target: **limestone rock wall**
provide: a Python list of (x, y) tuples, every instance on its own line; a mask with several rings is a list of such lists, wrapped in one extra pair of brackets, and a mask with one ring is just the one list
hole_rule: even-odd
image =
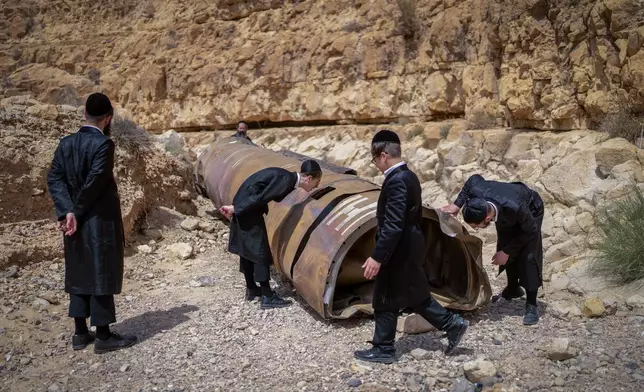
[(237, 1), (117, 0), (108, 3), (56, 0), (0, 0), (3, 17), (0, 21), (0, 97), (31, 93), (35, 98), (54, 104), (80, 105), (89, 92), (101, 89), (132, 114), (134, 120), (152, 130), (233, 124), (240, 119), (277, 122), (286, 121), (380, 122), (403, 118), (421, 121), (462, 116), (470, 121), (470, 129), (505, 125), (555, 131), (591, 127), (606, 113), (618, 111), (628, 103), (642, 106), (644, 93), (644, 5), (641, 0), (517, 0), (419, 0), (413, 25), (405, 24), (396, 2), (383, 0), (282, 1), (270, 0)]

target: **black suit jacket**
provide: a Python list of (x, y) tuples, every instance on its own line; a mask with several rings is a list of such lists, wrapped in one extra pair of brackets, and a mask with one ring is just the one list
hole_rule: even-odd
[(264, 264), (272, 264), (272, 257), (263, 215), (268, 213), (268, 203), (272, 201), (279, 202), (296, 188), (297, 174), (281, 168), (274, 167), (260, 170), (249, 177), (242, 183), (233, 200), (234, 212), (233, 218), (230, 226), (229, 251), (255, 263)]
[(485, 180), (481, 175), (476, 174), (469, 177), (454, 203), (461, 208), (469, 198), (482, 198), (494, 204), (498, 210), (497, 220), (495, 224), (497, 231), (497, 251), (501, 250), (511, 256), (517, 256), (525, 245), (539, 235), (540, 229), (536, 216), (543, 215), (543, 205), (538, 194), (521, 182), (513, 182), (509, 183)]
[(423, 268), (424, 260), (424, 236), (421, 228), (422, 210), (421, 188), (418, 178), (405, 164), (398, 167), (388, 174), (383, 184), (377, 206), (377, 215), (378, 227), (375, 247), (372, 253), (372, 258), (382, 264), (375, 281), (373, 304), (374, 309), (393, 310), (419, 305), (430, 296), (430, 287)]

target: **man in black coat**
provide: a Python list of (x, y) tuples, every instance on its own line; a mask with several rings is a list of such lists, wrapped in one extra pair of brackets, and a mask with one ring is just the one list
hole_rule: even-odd
[[(64, 234), (65, 268), (65, 290), (70, 296), (69, 316), (75, 319), (75, 333), (72, 339), (72, 345), (75, 350), (83, 349), (95, 339), (94, 353), (103, 353), (131, 346), (138, 340), (135, 336), (122, 336), (110, 331), (109, 324), (116, 322), (115, 307), (113, 295), (121, 293), (123, 277), (124, 236), (118, 191), (113, 172), (115, 145), (108, 136), (113, 115), (113, 108), (108, 98), (104, 94), (96, 93), (89, 96), (86, 102), (85, 114), (86, 124), (75, 133), (61, 139), (55, 152), (47, 180), (49, 191), (53, 200), (60, 229)], [(96, 336), (88, 331), (86, 319), (91, 316), (91, 325), (96, 326)]]
[(445, 353), (450, 355), (458, 345), (468, 326), (468, 322), (457, 314), (448, 311), (433, 298), (430, 291), (430, 286), (423, 267), (425, 256), (422, 252), (425, 247), (425, 239), (421, 228), (422, 210), (421, 187), (417, 177), (401, 159), (401, 149), (399, 137), (393, 131), (383, 130), (374, 135), (371, 146), (372, 161), (385, 176), (377, 206), (377, 213), (378, 228), (375, 249), (363, 265), (365, 269), (364, 276), (368, 279), (375, 279), (373, 301), (375, 328), (371, 349), (355, 352), (355, 357), (361, 360), (384, 363), (392, 363), (395, 359), (394, 343), (398, 316), (401, 309), (412, 309), (438, 329), (447, 333), (448, 343)]
[(233, 137), (241, 138), (246, 139), (249, 141), (252, 141), (250, 137), (249, 137), (247, 133), (248, 127), (246, 123), (242, 120), (243, 121), (239, 121), (237, 125), (235, 134), (233, 134)]
[(508, 283), (500, 295), (507, 300), (521, 297), (524, 293), (522, 286), (526, 292), (526, 305), (523, 323), (528, 326), (538, 323), (539, 317), (536, 299), (538, 288), (542, 286), (542, 275), (543, 253), (541, 228), (544, 212), (544, 204), (539, 194), (521, 182), (506, 183), (486, 180), (479, 174), (469, 177), (453, 205), (443, 206), (442, 211), (455, 215), (462, 207), (464, 221), (474, 228), (486, 228), (493, 220), (497, 231), (497, 251), (492, 259), (494, 264), (500, 267), (500, 274), (505, 268)]
[[(309, 192), (318, 187), (322, 176), (322, 171), (318, 163), (313, 160), (307, 160), (302, 163), (300, 173), (293, 172), (277, 167), (265, 168), (253, 174), (242, 183), (233, 200), (233, 205), (223, 206), (219, 210), (231, 221), (228, 251), (240, 256), (240, 268), (246, 279), (246, 300), (252, 300), (261, 295), (261, 309), (278, 308), (288, 306), (292, 302), (281, 298), (271, 290), (269, 282), (270, 276), (269, 268), (273, 261), (267, 233), (263, 215), (268, 213), (268, 203), (272, 201), (279, 202), (284, 199), (287, 195), (299, 187)], [(260, 287), (256, 286), (256, 282), (260, 282)]]

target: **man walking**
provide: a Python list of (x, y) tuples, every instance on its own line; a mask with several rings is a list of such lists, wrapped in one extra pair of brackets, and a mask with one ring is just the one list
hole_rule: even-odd
[(505, 269), (507, 276), (507, 284), (500, 296), (507, 300), (521, 297), (524, 293), (522, 286), (526, 292), (526, 306), (523, 322), (526, 326), (535, 324), (540, 320), (536, 301), (538, 288), (542, 286), (542, 275), (543, 253), (541, 228), (544, 212), (544, 204), (539, 194), (521, 182), (506, 183), (486, 180), (478, 174), (469, 177), (453, 205), (443, 206), (442, 211), (456, 215), (462, 207), (464, 221), (474, 228), (485, 228), (494, 220), (497, 233), (497, 251), (491, 262), (500, 267), (499, 274)]
[[(64, 234), (65, 268), (65, 291), (70, 294), (69, 316), (75, 320), (75, 332), (71, 343), (75, 350), (83, 349), (95, 340), (94, 353), (103, 353), (129, 347), (137, 341), (136, 336), (122, 336), (110, 330), (109, 324), (116, 322), (114, 294), (121, 294), (123, 278), (124, 236), (118, 191), (113, 172), (115, 146), (109, 137), (113, 110), (110, 100), (104, 94), (96, 93), (89, 96), (86, 102), (85, 115), (86, 123), (74, 134), (62, 138), (55, 152), (47, 180), (49, 192), (53, 200), (60, 229)], [(91, 317), (91, 325), (96, 326), (96, 335), (90, 334), (86, 322), (87, 317)]]
[[(269, 268), (273, 261), (267, 233), (263, 215), (268, 213), (268, 203), (272, 201), (280, 202), (290, 193), (299, 187), (309, 192), (318, 187), (322, 176), (322, 171), (318, 163), (313, 160), (307, 160), (302, 163), (300, 173), (293, 172), (277, 167), (265, 168), (253, 174), (242, 183), (233, 200), (233, 205), (223, 206), (219, 210), (231, 221), (228, 251), (240, 256), (240, 268), (244, 275), (246, 282), (246, 299), (250, 301), (257, 297), (261, 296), (261, 309), (280, 308), (290, 305), (291, 301), (282, 299), (271, 290), (269, 282), (270, 276)], [(255, 283), (260, 282), (260, 287)]]
[(372, 162), (385, 176), (377, 206), (377, 215), (378, 227), (376, 244), (371, 257), (367, 259), (363, 266), (365, 270), (364, 275), (367, 279), (375, 279), (373, 302), (375, 326), (371, 349), (354, 352), (355, 357), (361, 360), (384, 363), (392, 363), (395, 359), (394, 343), (398, 316), (401, 309), (411, 308), (438, 329), (447, 333), (448, 343), (445, 353), (450, 355), (460, 342), (468, 327), (468, 322), (458, 315), (448, 311), (433, 298), (430, 292), (430, 285), (423, 268), (424, 256), (420, 250), (425, 249), (423, 233), (421, 227), (422, 211), (421, 188), (417, 177), (402, 160), (400, 140), (396, 133), (389, 130), (381, 130), (373, 137), (371, 145)]

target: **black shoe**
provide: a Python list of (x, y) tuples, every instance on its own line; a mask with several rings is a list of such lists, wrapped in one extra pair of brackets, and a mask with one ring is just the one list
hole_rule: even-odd
[(524, 314), (523, 324), (526, 325), (532, 325), (537, 324), (539, 320), (539, 316), (538, 307), (534, 305), (528, 304), (526, 304), (525, 315)]
[(94, 344), (94, 353), (101, 354), (129, 347), (135, 344), (139, 339), (135, 336), (128, 336), (130, 335), (122, 336), (117, 333), (112, 332), (110, 337), (107, 341), (103, 341), (97, 338)]
[(261, 290), (258, 286), (257, 288), (249, 289), (248, 288), (246, 289), (245, 298), (247, 301), (253, 301), (255, 298), (260, 297), (262, 296), (261, 291)]
[(395, 349), (391, 348), (389, 349), (385, 349), (379, 346), (373, 346), (371, 349), (355, 351), (354, 356), (355, 358), (363, 361), (380, 363), (389, 364), (395, 362)]
[(262, 296), (261, 309), (265, 309), (280, 308), (288, 306), (293, 302), (289, 300), (285, 300), (281, 298), (275, 293), (270, 297)]
[(468, 321), (459, 316), (458, 316), (455, 322), (449, 327), (447, 331), (448, 345), (445, 351), (445, 355), (450, 355), (456, 349), (459, 344), (469, 325)]
[(511, 287), (507, 286), (508, 287), (505, 287), (501, 294), (502, 297), (507, 300), (511, 300), (517, 298), (519, 298), (525, 295), (525, 292), (522, 287), (518, 286)]
[(95, 336), (93, 332), (92, 333), (91, 331), (86, 334), (77, 334), (73, 335), (72, 340), (72, 348), (75, 350), (80, 350), (84, 349), (95, 340)]

